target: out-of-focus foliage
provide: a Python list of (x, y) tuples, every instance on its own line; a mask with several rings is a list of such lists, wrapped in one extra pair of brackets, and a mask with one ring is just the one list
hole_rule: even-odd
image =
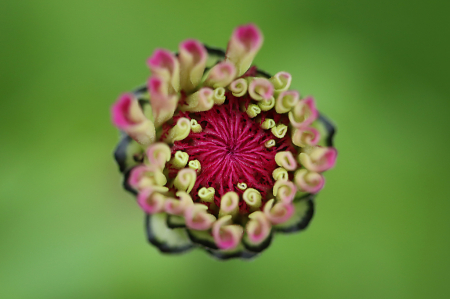
[[(449, 161), (448, 155), (449, 101), (449, 5), (444, 1), (273, 1), (121, 1), (6, 0), (0, 4), (0, 83), (2, 98), (0, 102), (0, 298), (252, 298), (449, 298), (450, 203), (447, 188)], [(279, 236), (270, 249), (254, 261), (217, 262), (199, 251), (176, 257), (163, 256), (145, 242), (142, 212), (120, 185), (120, 177), (111, 155), (119, 135), (110, 123), (109, 108), (119, 94), (145, 82), (149, 74), (145, 61), (158, 46), (176, 50), (179, 42), (187, 38), (196, 38), (210, 45), (225, 47), (234, 26), (250, 22), (258, 24), (265, 36), (265, 42), (255, 62), (269, 72), (288, 71), (293, 75), (293, 84), (303, 95), (314, 94), (319, 109), (337, 123), (336, 147), (339, 151), (337, 167), (326, 174), (327, 186), (317, 199), (317, 213), (307, 232), (289, 237)]]

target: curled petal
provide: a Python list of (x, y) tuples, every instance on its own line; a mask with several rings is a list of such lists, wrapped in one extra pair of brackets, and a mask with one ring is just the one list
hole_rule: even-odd
[(202, 88), (196, 92), (190, 95), (186, 98), (186, 105), (180, 107), (181, 112), (182, 111), (197, 112), (207, 111), (209, 110), (213, 107), (214, 103), (214, 99), (213, 98), (214, 92), (212, 89), (204, 87), (205, 88)]
[(170, 130), (167, 137), (166, 136), (165, 142), (170, 143), (174, 143), (172, 142), (181, 140), (185, 139), (189, 134), (191, 129), (191, 123), (189, 119), (182, 117), (180, 118), (179, 118), (176, 125), (171, 129)]
[(140, 188), (139, 187), (139, 185), (146, 172), (148, 171), (149, 167), (145, 165), (141, 165), (134, 167), (131, 171), (128, 180), (128, 184), (132, 187), (136, 189)]
[(274, 180), (278, 181), (279, 180), (288, 180), (288, 174), (287, 170), (282, 167), (278, 167), (273, 171), (272, 175), (274, 179)]
[(270, 235), (271, 229), (271, 224), (263, 212), (257, 211), (252, 213), (248, 216), (249, 220), (246, 226), (246, 230), (249, 240), (254, 244), (259, 244), (263, 242)]
[(168, 84), (168, 88), (167, 92), (171, 94), (177, 93), (179, 91), (180, 83), (180, 70), (179, 63), (176, 57), (170, 52), (166, 50), (162, 49), (157, 49), (153, 54), (148, 60), (147, 63), (153, 75), (160, 77)]
[(221, 199), (220, 204), (219, 217), (224, 217), (222, 216), (229, 215), (234, 216), (238, 213), (239, 207), (239, 196), (236, 192), (231, 191), (224, 194)]
[(212, 225), (216, 219), (216, 217), (212, 215), (207, 212), (208, 206), (201, 204), (195, 204), (187, 207), (184, 214), (186, 222), (186, 226), (192, 229), (197, 230), (208, 230)]
[(225, 101), (226, 100), (225, 91), (226, 93), (225, 88), (221, 87), (219, 87), (214, 90), (213, 97), (214, 104), (218, 105), (222, 105)]
[(282, 152), (278, 152), (275, 156), (275, 161), (277, 164), (277, 165), (282, 167), (289, 171), (292, 171), (296, 169), (297, 167), (297, 163), (291, 152), (287, 151), (280, 151)]
[(315, 146), (320, 140), (320, 134), (318, 130), (314, 128), (310, 127), (305, 127), (307, 128), (301, 128), (295, 129), (292, 136), (292, 143), (300, 147), (311, 146)]
[(320, 191), (323, 187), (324, 185), (324, 177), (320, 174), (316, 172), (312, 172), (307, 170), (308, 169), (300, 169), (295, 172), (294, 180), (296, 185), (299, 189), (301, 191), (309, 193), (316, 193)]
[(264, 213), (269, 221), (273, 224), (278, 224), (283, 223), (290, 219), (290, 218), (293, 214), (294, 210), (292, 204), (286, 204), (282, 202), (278, 202), (274, 204), (274, 199), (272, 199), (268, 201), (264, 207)]
[(274, 185), (273, 190), (273, 194), (277, 199), (277, 200), (282, 202), (286, 204), (290, 204), (293, 200), (297, 191), (297, 189), (293, 182), (284, 180), (278, 180)]
[(139, 105), (138, 101), (134, 98), (132, 94), (123, 94), (112, 107), (112, 119), (114, 124), (120, 129), (125, 129), (128, 127), (136, 125), (145, 121), (146, 119), (145, 115)]
[(171, 118), (172, 118), (178, 102), (178, 98), (177, 95), (172, 95), (168, 94), (167, 87), (167, 83), (160, 77), (156, 76), (152, 76), (148, 82), (149, 100), (152, 108), (155, 124), (157, 127), (159, 126)]
[[(130, 173), (128, 180), (129, 185), (137, 190), (141, 190), (152, 187), (151, 188), (160, 192), (164, 192), (164, 190), (168, 188), (162, 187), (167, 183), (167, 179), (160, 169), (154, 166), (141, 165), (133, 168)], [(158, 185), (160, 188), (156, 189)]]
[(269, 139), (271, 140), (266, 141), (264, 144), (266, 148), (270, 148), (276, 145), (276, 141), (273, 139)]
[(156, 136), (154, 123), (146, 118), (137, 100), (130, 94), (123, 94), (112, 107), (111, 114), (112, 112), (112, 120), (115, 126), (124, 131), (132, 138), (142, 145), (147, 146), (155, 141)]
[(179, 198), (180, 199), (168, 198), (166, 199), (164, 207), (166, 212), (173, 215), (183, 215), (187, 207), (193, 205), (193, 201), (191, 197), (188, 193), (180, 191), (179, 190), (176, 194)]
[(202, 132), (202, 128), (200, 124), (198, 124), (197, 120), (193, 119), (190, 120), (191, 124), (191, 129), (194, 133), (198, 133)]
[(261, 127), (265, 130), (271, 129), (272, 128), (276, 126), (276, 124), (274, 120), (269, 118), (266, 118), (262, 124), (261, 123)]
[(259, 107), (262, 111), (268, 111), (274, 107), (275, 105), (275, 101), (274, 97), (271, 97), (269, 100), (265, 101), (261, 101), (257, 102), (257, 103)]
[(171, 160), (170, 162), (172, 166), (173, 167), (177, 169), (181, 169), (185, 167), (188, 162), (189, 158), (189, 155), (186, 153), (182, 151), (178, 151), (176, 152), (175, 152), (174, 156)]
[[(307, 194), (307, 195), (297, 197), (290, 207), (294, 210), (292, 214), (287, 221), (274, 225), (274, 230), (285, 233), (290, 233), (299, 231), (303, 230), (307, 228), (314, 215), (314, 194)], [(285, 215), (284, 214), (282, 206), (282, 202), (277, 204), (281, 207), (276, 207), (273, 211), (273, 217), (276, 223), (277, 221), (277, 213), (281, 216)]]
[(263, 100), (268, 101), (272, 98), (274, 90), (272, 83), (267, 79), (263, 78), (249, 78), (249, 84), (248, 91), (251, 98), (257, 101), (259, 101)]
[(212, 230), (212, 234), (214, 238), (216, 244), (219, 248), (223, 250), (227, 250), (234, 249), (240, 243), (243, 233), (243, 228), (239, 225), (231, 225), (231, 215), (226, 215), (217, 220), (213, 225)]
[(299, 128), (303, 128), (308, 126), (316, 120), (318, 116), (318, 113), (316, 108), (314, 99), (311, 97), (302, 100), (297, 103), (289, 113), (288, 115), (290, 122), (294, 127)]
[(244, 78), (241, 78), (234, 80), (228, 87), (232, 94), (237, 97), (241, 97), (247, 93), (248, 89), (248, 85), (247, 80), (243, 79)]
[(286, 135), (288, 128), (287, 126), (283, 124), (280, 124), (275, 127), (272, 128), (271, 131), (274, 136), (278, 138), (282, 138)]
[(337, 152), (335, 148), (331, 147), (315, 147), (308, 149), (299, 155), (299, 160), (302, 165), (309, 170), (315, 172), (322, 172), (332, 168), (335, 164), (337, 156)]
[(282, 92), (288, 90), (291, 84), (292, 78), (290, 74), (286, 72), (279, 72), (269, 79), (269, 80), (273, 85), (276, 93)]
[(194, 170), (190, 168), (185, 168), (183, 169), (182, 169), (178, 172), (173, 184), (174, 184), (175, 188), (180, 191), (184, 191), (188, 193), (191, 191), (195, 183), (197, 176), (195, 170)]
[(213, 202), (215, 193), (215, 189), (212, 187), (207, 187), (209, 188), (203, 187), (198, 191), (198, 195), (202, 202)]
[(261, 206), (261, 197), (262, 199), (261, 193), (257, 190), (253, 188), (249, 188), (245, 190), (243, 194), (243, 199), (246, 203), (250, 210), (250, 211), (254, 211), (259, 209)]
[(158, 168), (162, 170), (164, 169), (166, 163), (170, 160), (171, 156), (171, 152), (170, 148), (167, 144), (160, 142), (151, 145), (147, 150), (147, 156), (150, 163), (150, 165), (154, 165)]
[(299, 101), (299, 93), (296, 91), (282, 91), (278, 96), (276, 100), (275, 108), (276, 112), (280, 114), (289, 112), (292, 108), (296, 106)]
[(190, 168), (194, 170), (198, 173), (201, 171), (201, 166), (200, 162), (196, 159), (191, 161), (188, 164), (189, 168)]
[(165, 196), (159, 193), (154, 191), (153, 189), (149, 188), (150, 189), (145, 189), (140, 192), (137, 197), (137, 201), (140, 207), (148, 214), (152, 214), (159, 213), (164, 211), (164, 205), (166, 198)]
[(247, 185), (246, 183), (242, 182), (241, 182), (237, 184), (237, 187), (241, 190), (246, 190), (248, 186)]
[(212, 88), (224, 87), (228, 85), (233, 81), (236, 76), (236, 69), (233, 63), (229, 61), (222, 61), (214, 66), (209, 73), (206, 79), (204, 85), (214, 87)]
[(257, 116), (257, 115), (261, 113), (261, 109), (255, 104), (249, 104), (246, 110), (247, 115), (251, 118), (253, 118)]
[(243, 75), (249, 68), (254, 58), (262, 45), (263, 41), (263, 37), (259, 29), (253, 24), (249, 24), (236, 28), (232, 35), (227, 47), (226, 56), (227, 60), (233, 62), (236, 67), (237, 71), (237, 76)]
[(177, 195), (180, 199), (180, 201), (186, 203), (186, 205), (190, 205), (194, 203), (193, 202), (191, 196), (187, 193), (182, 191), (178, 191), (177, 193), (176, 191), (176, 197)]
[(194, 89), (200, 82), (204, 72), (207, 59), (207, 52), (204, 46), (199, 42), (195, 40), (186, 40), (180, 44), (179, 49), (179, 54), (178, 58), (180, 63), (180, 79), (181, 89), (186, 91), (190, 91)]

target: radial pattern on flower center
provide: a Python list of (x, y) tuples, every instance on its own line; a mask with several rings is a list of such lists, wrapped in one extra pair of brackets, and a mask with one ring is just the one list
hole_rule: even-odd
[[(198, 160), (202, 166), (196, 181), (193, 194), (197, 194), (198, 190), (203, 187), (212, 187), (216, 190), (215, 199), (216, 204), (220, 205), (220, 199), (227, 191), (234, 191), (241, 195), (243, 191), (237, 186), (241, 183), (245, 183), (249, 188), (253, 188), (261, 192), (263, 199), (274, 183), (272, 172), (278, 167), (274, 159), (276, 152), (292, 149), (292, 144), (289, 137), (277, 139), (275, 146), (269, 148), (264, 145), (275, 137), (270, 130), (261, 129), (261, 124), (267, 113), (262, 113), (257, 119), (250, 118), (247, 113), (238, 109), (240, 105), (248, 105), (250, 98), (237, 98), (228, 93), (226, 102), (222, 105), (216, 106), (209, 111), (189, 114), (190, 119), (195, 119), (202, 127), (202, 132), (196, 133), (192, 132), (185, 140), (174, 142), (173, 152), (180, 150), (186, 152), (191, 160)], [(246, 210), (245, 203), (241, 201), (240, 210)]]

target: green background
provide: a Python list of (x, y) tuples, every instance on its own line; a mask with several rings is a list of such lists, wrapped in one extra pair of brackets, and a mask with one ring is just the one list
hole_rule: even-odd
[[(450, 77), (449, 1), (364, 1), (352, 0), (330, 1), (145, 1), (141, 0), (115, 1), (10, 1), (0, 3), (0, 85), (2, 97), (0, 104), (0, 298), (424, 298), (450, 298), (450, 203), (448, 195), (448, 145)], [(336, 168), (326, 173), (327, 184), (317, 199), (317, 213), (309, 229), (304, 233), (277, 237), (270, 248), (260, 257), (250, 262), (237, 260), (220, 263), (199, 250), (180, 256), (164, 256), (145, 242), (142, 213), (129, 194), (121, 189), (119, 172), (111, 156), (119, 135), (110, 123), (110, 106), (120, 94), (145, 81), (149, 75), (145, 62), (157, 46), (176, 50), (179, 42), (187, 38), (196, 38), (208, 44), (225, 47), (234, 27), (249, 22), (255, 22), (264, 33), (265, 42), (255, 62), (269, 72), (288, 71), (293, 75), (293, 88), (316, 97), (319, 109), (338, 125), (336, 140), (339, 155)]]

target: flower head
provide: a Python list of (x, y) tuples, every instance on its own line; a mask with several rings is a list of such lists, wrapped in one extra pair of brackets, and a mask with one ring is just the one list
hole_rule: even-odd
[(115, 152), (115, 157), (124, 176), (124, 187), (137, 196), (137, 203), (146, 214), (146, 227), (149, 241), (164, 253), (183, 252), (198, 246), (220, 259), (236, 257), (250, 258), (267, 248), (276, 232), (294, 232), (306, 229), (314, 213), (314, 197), (324, 186), (323, 172), (334, 166), (337, 153), (332, 146), (334, 128), (317, 110), (313, 97), (301, 97), (298, 91), (290, 90), (292, 79), (288, 72), (280, 72), (271, 76), (251, 64), (262, 45), (263, 38), (258, 28), (251, 24), (239, 27), (234, 31), (225, 52), (219, 49), (210, 48), (195, 40), (187, 40), (181, 43), (177, 55), (162, 49), (156, 50), (147, 62), (152, 74), (146, 86), (121, 96), (112, 107), (112, 121), (124, 134)]

